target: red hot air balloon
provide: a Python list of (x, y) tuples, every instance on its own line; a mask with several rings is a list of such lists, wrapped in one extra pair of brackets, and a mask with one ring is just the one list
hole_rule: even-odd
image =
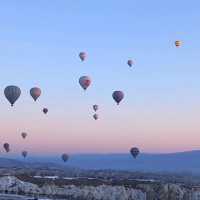
[(21, 95), (21, 91), (19, 87), (15, 86), (7, 86), (4, 91), (4, 94), (8, 101), (10, 102), (11, 106), (15, 105), (14, 104), (20, 96)]
[(21, 135), (24, 140), (27, 136), (27, 133), (23, 132), (22, 131)]
[(132, 67), (133, 63), (133, 60), (128, 60), (127, 63), (129, 66), (130, 67)]
[(64, 161), (62, 162), (67, 162), (69, 158), (68, 154), (64, 153), (63, 155), (62, 153), (61, 159)]
[(37, 87), (35, 87), (30, 90), (30, 94), (34, 100), (35, 101), (40, 97), (41, 93), (41, 89)]
[(134, 147), (130, 149), (130, 151), (131, 155), (135, 158), (137, 158), (137, 156), (138, 156), (140, 152), (138, 148), (136, 147)]
[(84, 90), (85, 90), (90, 86), (91, 82), (91, 80), (89, 76), (83, 76), (79, 78), (79, 83)]
[(4, 146), (5, 151), (8, 153), (10, 150), (10, 145), (8, 143), (4, 143), (3, 148)]
[(43, 108), (43, 113), (46, 114), (48, 113), (48, 109), (47, 108)]
[(85, 52), (81, 52), (80, 51), (79, 56), (82, 62), (83, 61), (86, 59), (87, 55)]
[(27, 151), (22, 151), (22, 155), (25, 159), (27, 157), (28, 153)]
[(113, 99), (115, 100), (118, 105), (119, 105), (119, 104), (124, 97), (124, 93), (121, 91), (114, 91), (112, 95)]

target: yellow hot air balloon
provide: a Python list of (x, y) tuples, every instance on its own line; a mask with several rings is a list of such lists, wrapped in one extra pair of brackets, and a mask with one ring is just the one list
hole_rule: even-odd
[(176, 42), (175, 40), (175, 45), (176, 47), (180, 47), (182, 45), (182, 41), (178, 40)]

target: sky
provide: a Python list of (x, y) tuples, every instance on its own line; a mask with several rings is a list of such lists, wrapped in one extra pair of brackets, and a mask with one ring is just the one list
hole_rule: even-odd
[[(32, 1), (20, 0), (0, 1), (0, 89), (1, 93), (0, 98), (0, 139), (1, 143), (9, 142), (14, 153), (25, 149), (35, 154), (56, 154), (61, 152), (78, 153), (127, 153), (132, 146), (138, 146), (142, 152), (153, 152), (157, 153), (182, 151), (200, 149), (200, 127), (199, 123), (200, 111), (200, 63), (199, 58), (200, 42), (199, 38), (200, 30), (199, 22), (200, 18), (199, 8), (200, 4), (199, 0), (170, 0), (166, 1), (154, 0), (127, 0), (123, 1), (109, 0), (94, 1), (90, 0), (81, 1), (63, 0), (36, 0)], [(13, 108), (11, 108), (3, 93), (6, 85), (18, 85), (23, 92)], [(91, 77), (92, 84), (85, 93), (78, 83), (79, 76), (87, 75)], [(119, 106), (116, 105), (112, 98), (113, 90), (123, 90), (126, 96)], [(36, 104), (29, 94), (29, 89), (35, 86), (42, 88), (42, 94)], [(94, 113), (92, 109), (93, 104), (99, 104), (99, 121), (94, 121), (92, 117)], [(88, 59), (82, 63), (77, 55), (82, 51), (88, 52)], [(175, 48), (174, 40), (180, 40), (184, 43), (181, 48)], [(131, 69), (126, 64), (128, 59), (134, 59), (134, 65)], [(24, 131), (28, 133), (27, 139), (23, 141), (19, 134)], [(46, 116), (41, 111), (44, 107), (48, 107), (49, 112)]]

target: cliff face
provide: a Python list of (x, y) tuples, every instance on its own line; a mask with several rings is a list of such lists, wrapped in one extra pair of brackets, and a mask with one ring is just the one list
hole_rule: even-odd
[(137, 185), (137, 187), (146, 193), (146, 199), (149, 200), (193, 200), (192, 197), (193, 191), (182, 186), (178, 184), (158, 184), (154, 185), (150, 184), (141, 184)]
[(31, 183), (21, 181), (14, 177), (12, 177), (7, 176), (5, 177), (0, 178), (0, 191), (3, 192), (8, 191), (6, 192), (14, 193), (35, 194), (55, 196), (66, 198), (73, 200), (81, 199), (82, 200), (144, 200), (146, 199), (146, 195), (142, 191), (133, 189), (126, 189), (125, 187), (121, 186), (109, 186), (103, 185), (95, 187), (93, 186), (86, 186), (78, 187), (73, 185), (60, 187), (50, 184), (46, 184), (40, 188), (36, 185)]

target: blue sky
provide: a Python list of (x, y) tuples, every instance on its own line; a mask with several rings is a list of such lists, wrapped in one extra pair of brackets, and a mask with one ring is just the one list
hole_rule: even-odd
[[(1, 118), (5, 127), (0, 129), (3, 141), (11, 141), (16, 151), (21, 148), (17, 138), (21, 131), (27, 130), (30, 134), (29, 145), (32, 151), (53, 152), (59, 151), (80, 152), (126, 152), (132, 144), (141, 147), (143, 151), (152, 152), (168, 152), (198, 148), (199, 134), (200, 128), (198, 124), (200, 92), (199, 67), (200, 62), (198, 57), (200, 43), (199, 38), (200, 32), (199, 23), (200, 15), (199, 10), (200, 2), (196, 0), (188, 1), (173, 0), (163, 1), (132, 0), (122, 1), (111, 0), (93, 1), (48, 0), (38, 1), (13, 0), (0, 2), (0, 60), (1, 72), (0, 85), (2, 92), (0, 108), (2, 112)], [(22, 90), (22, 95), (17, 104), (13, 113), (3, 95), (4, 87), (11, 84), (19, 85)], [(29, 96), (29, 89), (35, 85), (41, 87), (43, 94), (38, 103), (34, 104)], [(125, 91), (125, 98), (120, 107), (116, 107), (111, 97), (112, 91), (119, 89)], [(93, 83), (85, 94), (78, 84), (78, 78), (83, 75), (91, 76)], [(93, 112), (90, 107), (95, 103), (100, 104), (100, 121), (95, 124), (92, 119)], [(88, 52), (88, 60), (82, 64), (78, 57), (80, 51)], [(49, 108), (49, 115), (45, 120), (40, 111), (44, 106)], [(183, 41), (183, 47), (176, 49), (173, 42), (177, 39)], [(129, 57), (135, 61), (134, 67), (130, 69), (126, 64)], [(43, 144), (48, 136), (49, 142)]]

